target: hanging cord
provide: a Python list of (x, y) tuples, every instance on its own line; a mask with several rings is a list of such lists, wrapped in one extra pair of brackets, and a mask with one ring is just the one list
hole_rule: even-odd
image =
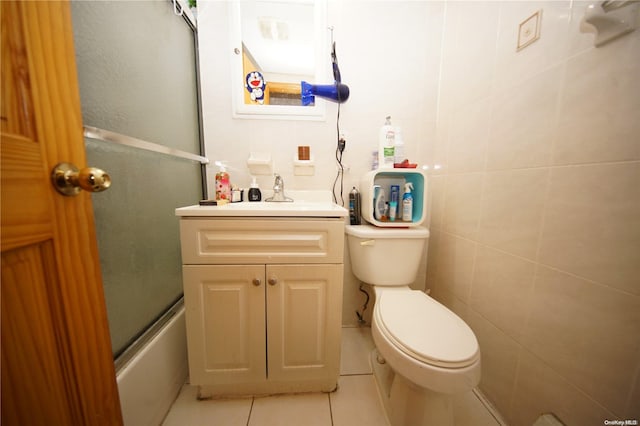
[(331, 55), (334, 78), (334, 82), (338, 98), (338, 105), (336, 121), (337, 141), (336, 154), (336, 161), (338, 165), (338, 169), (336, 177), (333, 184), (333, 199), (336, 204), (338, 204), (338, 200), (336, 194), (336, 184), (340, 178), (340, 197), (339, 204), (344, 207), (344, 199), (343, 195), (344, 185), (344, 166), (342, 162), (343, 153), (346, 145), (345, 139), (341, 136), (340, 129), (340, 110), (342, 101), (339, 86), (341, 79), (339, 70), (335, 44), (333, 40), (333, 27), (329, 27), (331, 34), (332, 50)]
[(173, 4), (174, 14), (178, 16), (182, 16), (184, 12), (183, 6), (178, 4), (178, 0), (173, 0)]
[(358, 323), (362, 325), (366, 323), (364, 319), (364, 312), (366, 311), (370, 298), (369, 293), (365, 290), (363, 288), (363, 283), (361, 283), (359, 287), (359, 290), (366, 295), (366, 300), (362, 308), (362, 312), (356, 311), (356, 314), (358, 318)]
[[(335, 155), (338, 166), (338, 171), (335, 179), (333, 185), (333, 197), (334, 203), (344, 206), (343, 190), (344, 188), (344, 166), (342, 162), (343, 153), (345, 148), (346, 142), (340, 135), (340, 128), (339, 124), (340, 112), (340, 104), (338, 104), (338, 109), (336, 122), (337, 138), (337, 144), (336, 151)], [(336, 194), (336, 185), (340, 178), (340, 197), (338, 202)]]

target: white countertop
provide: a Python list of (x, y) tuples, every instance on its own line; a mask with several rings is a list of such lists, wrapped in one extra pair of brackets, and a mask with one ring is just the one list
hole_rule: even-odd
[[(301, 217), (328, 217), (339, 218), (348, 216), (348, 210), (338, 205), (333, 203), (330, 191), (285, 191), (285, 196), (293, 198), (294, 202), (247, 202), (230, 203), (220, 206), (205, 206), (195, 205), (175, 209), (175, 215), (183, 217)], [(263, 200), (272, 195), (262, 193)]]

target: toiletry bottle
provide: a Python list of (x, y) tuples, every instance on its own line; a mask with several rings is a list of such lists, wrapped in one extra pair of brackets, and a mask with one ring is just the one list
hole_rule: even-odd
[(215, 200), (222, 200), (231, 201), (231, 190), (230, 179), (229, 175), (226, 171), (224, 164), (220, 164), (220, 168), (219, 172), (215, 176)]
[(396, 164), (401, 164), (406, 158), (403, 138), (402, 136), (402, 132), (400, 127), (395, 127), (395, 134), (394, 157), (394, 167), (396, 167)]
[(371, 166), (371, 170), (377, 170), (379, 167), (379, 152), (380, 151), (376, 150), (372, 152), (372, 159)]
[(349, 197), (349, 209), (350, 225), (360, 225), (361, 221), (360, 194), (355, 185), (351, 191), (350, 190)]
[(254, 202), (261, 201), (261, 192), (256, 181), (256, 180), (255, 176), (254, 178), (253, 176), (249, 191), (248, 192), (248, 199), (250, 202)]
[(387, 115), (385, 123), (381, 128), (379, 134), (379, 148), (378, 152), (379, 158), (379, 168), (393, 168), (394, 161), (395, 139), (395, 131), (391, 124), (391, 117)]
[(385, 207), (386, 201), (385, 196), (384, 189), (378, 185), (374, 185), (374, 194), (377, 194), (374, 199), (374, 218), (377, 220), (382, 221), (385, 213)]
[(242, 202), (243, 200), (243, 190), (239, 188), (235, 185), (232, 185), (231, 190), (231, 202), (233, 203)]
[(391, 185), (390, 195), (389, 208), (389, 221), (395, 221), (396, 219), (398, 209), (399, 191), (399, 185)]
[(413, 185), (410, 181), (405, 184), (405, 191), (403, 195), (402, 202), (402, 220), (408, 222), (412, 222), (413, 218), (412, 219), (413, 213), (413, 197), (411, 191), (413, 189)]

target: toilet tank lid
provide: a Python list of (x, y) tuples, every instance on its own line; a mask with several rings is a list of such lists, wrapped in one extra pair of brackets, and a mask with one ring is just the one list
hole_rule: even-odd
[(413, 239), (425, 239), (429, 237), (429, 230), (424, 227), (392, 228), (384, 228), (378, 227), (368, 224), (364, 224), (360, 225), (345, 225), (345, 234), (361, 238), (374, 239), (394, 238)]

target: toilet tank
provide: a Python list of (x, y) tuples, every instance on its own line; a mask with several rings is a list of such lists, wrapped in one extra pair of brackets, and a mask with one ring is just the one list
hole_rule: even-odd
[(414, 282), (425, 250), (426, 242), (429, 236), (429, 230), (423, 227), (401, 228), (381, 228), (364, 224), (366, 225), (345, 225), (352, 272), (360, 280), (371, 285), (398, 286), (408, 285)]

